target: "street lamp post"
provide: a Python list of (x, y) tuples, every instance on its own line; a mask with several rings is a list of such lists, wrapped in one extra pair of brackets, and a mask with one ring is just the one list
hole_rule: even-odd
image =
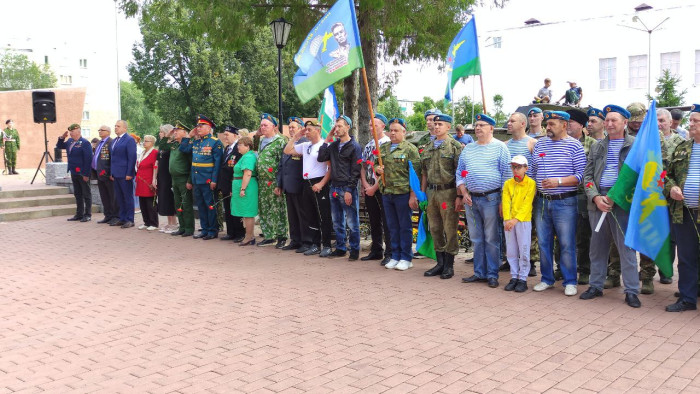
[(283, 18), (278, 18), (270, 23), (273, 35), (274, 42), (278, 50), (278, 117), (280, 124), (280, 133), (282, 130), (282, 125), (284, 121), (283, 117), (282, 90), (282, 74), (281, 76), (282, 63), (281, 54), (282, 50), (286, 45), (290, 30), (292, 25)]
[(632, 19), (633, 22), (640, 22), (644, 29), (631, 26), (621, 25), (621, 26), (636, 30), (641, 31), (648, 33), (648, 67), (647, 71), (648, 87), (648, 97), (650, 97), (651, 87), (651, 36), (653, 32), (659, 29), (659, 27), (669, 19), (669, 17), (667, 17), (659, 23), (653, 28), (649, 29), (639, 16), (634, 16)]

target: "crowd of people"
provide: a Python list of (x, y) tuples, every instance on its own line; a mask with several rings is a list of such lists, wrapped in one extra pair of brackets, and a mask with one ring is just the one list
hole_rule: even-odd
[[(274, 245), (278, 249), (327, 258), (348, 256), (348, 260), (360, 260), (360, 198), (369, 217), (371, 246), (363, 261), (379, 260), (384, 268), (405, 271), (413, 267), (413, 213), (424, 210), (435, 254), (436, 265), (423, 273), (428, 277), (452, 278), (459, 247), (457, 229), (463, 211), (473, 247), (474, 274), (461, 281), (499, 287), (499, 272), (511, 271), (505, 291), (523, 292), (528, 289), (527, 276), (537, 276), (535, 262), (539, 260), (541, 277), (533, 291), (547, 291), (561, 278), (566, 297), (579, 294), (578, 285), (590, 285), (579, 297), (586, 301), (603, 295), (603, 289), (623, 286), (627, 305), (640, 308), (639, 293), (653, 294), (654, 262), (623, 244), (628, 215), (607, 196), (617, 177), (647, 111), (642, 103), (634, 103), (627, 107), (613, 105), (585, 110), (543, 111), (534, 105), (527, 113), (512, 113), (506, 125), (511, 138), (503, 142), (494, 137), (495, 120), (484, 113), (475, 116), (475, 141), (459, 126), (455, 137), (451, 136), (453, 118), (434, 109), (424, 113), (431, 140), (420, 147), (407, 142), (406, 120), (375, 114), (370, 125), (377, 135), (362, 147), (352, 135), (353, 121), (342, 115), (324, 139), (319, 122), (294, 116), (288, 119), (289, 137), (280, 133), (281, 126), (273, 115), (261, 114), (259, 131), (252, 133), (227, 125), (214, 137), (215, 122), (200, 114), (192, 131), (181, 124), (161, 126), (159, 137), (146, 136), (140, 154), (124, 120), (116, 121), (113, 139), (109, 126), (100, 127), (100, 141), (93, 147), (81, 136), (79, 124), (70, 125), (56, 146), (66, 149), (78, 212), (68, 221), (90, 221), (91, 213), (90, 178), (97, 179), (105, 217), (98, 222), (129, 229), (134, 226), (134, 190), (139, 199), (145, 230), (158, 228), (158, 215), (169, 217), (170, 235), (207, 240), (218, 238), (221, 227), (227, 232), (220, 239), (237, 243), (241, 247)], [(672, 221), (673, 255), (678, 254), (678, 301), (665, 309), (672, 312), (696, 309), (699, 277), (698, 201), (700, 192), (700, 105), (692, 106), (687, 137), (673, 124), (674, 116), (663, 108), (656, 111), (666, 174), (664, 191)], [(259, 218), (262, 240), (256, 240), (254, 232), (255, 217)], [(199, 232), (195, 233), (194, 204), (199, 214)], [(599, 231), (591, 231), (607, 211)], [(661, 283), (671, 283), (671, 278), (661, 274)], [(223, 211), (223, 223), (218, 222), (218, 212)]]

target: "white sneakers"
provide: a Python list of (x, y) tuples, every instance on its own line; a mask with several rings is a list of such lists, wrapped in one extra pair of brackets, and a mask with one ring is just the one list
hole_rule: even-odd
[(540, 292), (554, 287), (554, 285), (550, 285), (544, 282), (541, 282), (536, 285), (533, 288), (534, 291)]
[(148, 231), (153, 231), (158, 229), (157, 227), (153, 226), (149, 226), (145, 229)]
[(400, 260), (396, 266), (395, 267), (396, 270), (399, 270), (404, 271), (408, 269), (413, 267), (413, 263), (406, 260)]
[(564, 292), (566, 296), (573, 296), (577, 294), (577, 286), (575, 285), (566, 285), (565, 288)]
[(148, 227), (144, 224), (141, 225), (137, 228), (140, 230), (146, 229)]
[(394, 259), (391, 259), (385, 266), (385, 268), (390, 269), (394, 269), (399, 263), (400, 262)]

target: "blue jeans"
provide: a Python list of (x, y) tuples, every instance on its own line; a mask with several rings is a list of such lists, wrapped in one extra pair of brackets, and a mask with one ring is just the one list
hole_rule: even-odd
[[(336, 233), (336, 248), (342, 250), (347, 250), (346, 243), (346, 224), (349, 231), (349, 245), (351, 250), (359, 250), (360, 246), (359, 219), (359, 205), (357, 189), (353, 189), (351, 193), (352, 197), (352, 202), (349, 206), (345, 203), (344, 198), (345, 191), (341, 188), (331, 186), (329, 191), (330, 193), (331, 211), (334, 229)], [(333, 196), (336, 192), (336, 197)]]
[(476, 197), (472, 196), (472, 207), (465, 205), (466, 214), (470, 238), (473, 244), (474, 256), (474, 275), (480, 278), (498, 279), (501, 245), (501, 240), (499, 206), (501, 202), (501, 193), (499, 192), (480, 197)]
[(412, 261), (412, 228), (411, 216), (412, 211), (408, 204), (410, 193), (403, 194), (386, 194), (382, 196), (383, 200), (384, 212), (390, 234), (391, 250), (391, 258), (395, 260), (401, 260)]
[(555, 282), (553, 268), (553, 243), (555, 234), (559, 241), (561, 252), (561, 259), (560, 264), (564, 285), (577, 285), (576, 236), (576, 228), (578, 220), (578, 206), (577, 195), (560, 200), (549, 200), (538, 196), (535, 200), (535, 210), (534, 215), (540, 252), (542, 282), (552, 286)]

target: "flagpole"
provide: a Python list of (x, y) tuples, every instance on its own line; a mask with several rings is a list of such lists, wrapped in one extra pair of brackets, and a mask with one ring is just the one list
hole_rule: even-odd
[[(365, 67), (361, 68), (364, 83), (367, 101), (370, 114), (370, 121), (372, 133), (374, 139), (378, 162), (380, 166), (383, 166), (380, 150), (379, 152), (379, 143), (376, 132), (374, 124), (374, 114), (371, 99), (367, 76)], [(384, 172), (382, 172), (381, 176), (382, 184), (386, 185), (384, 176)]]
[(482, 98), (482, 105), (483, 113), (487, 113), (485, 101), (485, 97), (483, 81), (483, 75), (479, 75), (480, 79), (481, 90)]
[(471, 98), (472, 102), (471, 101), (472, 107), (472, 112), (470, 122), (470, 124), (474, 124), (473, 119), (474, 121), (475, 111), (475, 81), (476, 80), (472, 79), (472, 94)]

